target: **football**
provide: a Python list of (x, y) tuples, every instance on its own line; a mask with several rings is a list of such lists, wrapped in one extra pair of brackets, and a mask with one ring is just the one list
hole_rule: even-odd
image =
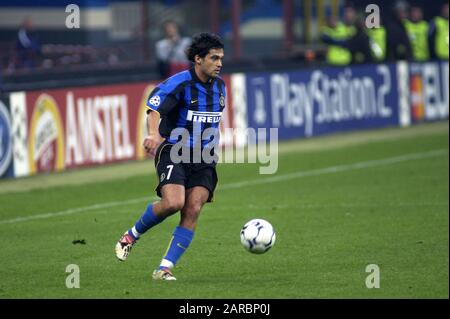
[(241, 229), (240, 236), (241, 242), (245, 249), (252, 253), (261, 254), (267, 252), (274, 245), (276, 238), (275, 231), (273, 227), (268, 221), (261, 219), (252, 219), (245, 224)]

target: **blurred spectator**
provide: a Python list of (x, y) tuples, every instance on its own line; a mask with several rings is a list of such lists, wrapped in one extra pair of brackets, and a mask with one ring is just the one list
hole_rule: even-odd
[(344, 9), (344, 22), (347, 29), (348, 39), (343, 42), (344, 47), (350, 50), (351, 54), (351, 63), (356, 64), (365, 63), (369, 63), (373, 61), (373, 56), (370, 43), (370, 39), (365, 25), (365, 21), (362, 16), (358, 16), (356, 11), (352, 4), (348, 4)]
[(431, 59), (449, 60), (449, 3), (444, 3), (441, 8), (441, 12), (440, 16), (436, 16), (430, 23), (429, 28), (428, 40)]
[(156, 55), (158, 62), (158, 67), (161, 78), (165, 78), (190, 67), (190, 65), (185, 53), (186, 48), (190, 45), (190, 38), (186, 37), (181, 37), (179, 31), (179, 27), (177, 23), (173, 21), (167, 21), (163, 26), (165, 37), (156, 43)]
[(352, 21), (352, 12), (343, 15), (346, 17), (346, 24), (338, 21), (334, 16), (327, 12), (327, 25), (321, 28), (321, 39), (327, 46), (326, 60), (329, 65), (347, 65), (351, 63), (352, 59), (352, 55), (350, 51), (347, 47), (347, 42), (355, 33), (354, 21)]
[(15, 66), (19, 68), (35, 68), (38, 64), (41, 54), (41, 48), (40, 43), (36, 34), (34, 30), (32, 21), (30, 18), (26, 18), (22, 24), (17, 34), (16, 42), (15, 46), (16, 50), (15, 62)]
[(387, 56), (388, 60), (392, 61), (399, 60), (412, 60), (412, 54), (411, 45), (403, 22), (408, 16), (408, 4), (404, 1), (400, 0), (400, 1), (395, 2), (392, 12), (391, 20), (390, 18), (386, 23), (387, 45)]
[(347, 41), (347, 45), (352, 54), (352, 63), (368, 63), (373, 62), (373, 56), (370, 43), (370, 39), (366, 31), (364, 20), (362, 18), (358, 18), (354, 24), (355, 34)]
[(405, 19), (403, 22), (405, 26), (411, 44), (413, 60), (417, 61), (426, 61), (429, 59), (428, 40), (428, 23), (423, 20), (423, 12), (421, 8), (417, 6), (412, 6), (410, 10), (409, 19)]
[[(357, 13), (353, 5), (349, 4), (345, 6), (343, 12), (343, 16), (344, 24), (349, 28), (351, 28), (355, 26), (357, 19)], [(357, 30), (352, 30), (355, 31)]]
[(379, 23), (380, 23), (378, 27), (371, 28), (367, 29), (367, 33), (369, 37), (371, 51), (372, 53), (372, 57), (375, 62), (382, 62), (386, 60), (387, 50), (386, 46), (387, 38), (386, 29), (383, 22), (385, 21), (380, 17)]

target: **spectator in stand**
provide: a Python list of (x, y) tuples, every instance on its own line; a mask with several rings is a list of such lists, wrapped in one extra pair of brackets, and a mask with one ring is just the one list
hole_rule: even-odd
[(428, 29), (429, 27), (427, 22), (423, 20), (423, 12), (421, 8), (417, 6), (412, 6), (410, 10), (409, 19), (404, 19), (404, 24), (409, 37), (412, 49), (413, 59), (416, 61), (426, 61), (429, 59), (428, 38)]
[(347, 45), (352, 54), (352, 64), (370, 63), (374, 61), (370, 41), (369, 35), (367, 34), (365, 24), (363, 18), (356, 18), (355, 23), (354, 21), (355, 34), (347, 41)]
[(166, 21), (163, 26), (165, 37), (156, 43), (156, 59), (157, 57), (159, 71), (162, 78), (166, 78), (181, 71), (188, 69), (190, 65), (189, 61), (187, 60), (185, 51), (189, 46), (191, 42), (191, 39), (187, 37), (181, 37), (178, 24), (173, 21)]
[(356, 30), (355, 29), (358, 18), (356, 10), (353, 4), (349, 3), (344, 7), (343, 14), (343, 20), (346, 27), (350, 29), (350, 31), (354, 34)]
[(383, 19), (380, 17), (380, 23), (379, 27), (371, 28), (367, 29), (367, 33), (369, 37), (370, 45), (372, 53), (372, 57), (374, 61), (379, 62), (385, 62), (387, 53), (386, 50), (386, 43), (387, 39), (386, 30)]
[(351, 54), (351, 63), (367, 63), (372, 62), (372, 55), (370, 47), (370, 40), (366, 32), (365, 27), (364, 20), (360, 17), (359, 17), (355, 8), (352, 3), (348, 3), (344, 8), (343, 15), (343, 19), (349, 35), (349, 39), (345, 41), (345, 46), (350, 50)]
[(408, 10), (409, 6), (404, 0), (400, 0), (395, 3), (392, 12), (391, 20), (390, 18), (386, 23), (387, 45), (387, 58), (389, 61), (404, 60), (412, 60), (412, 51), (411, 46), (407, 32), (403, 22), (408, 16)]
[(30, 69), (38, 66), (38, 62), (41, 56), (41, 46), (37, 36), (34, 30), (33, 25), (31, 18), (26, 18), (19, 29), (17, 34), (15, 46), (16, 50), (16, 58), (15, 56), (16, 67), (21, 68), (26, 68)]
[(348, 47), (348, 40), (355, 35), (355, 28), (351, 20), (352, 16), (351, 12), (347, 14), (344, 13), (346, 23), (339, 22), (330, 12), (326, 12), (327, 18), (327, 25), (321, 28), (321, 35), (320, 37), (323, 43), (327, 44), (326, 62), (331, 65), (340, 66), (351, 64), (352, 59), (352, 55)]
[(440, 15), (435, 17), (430, 23), (429, 27), (428, 39), (430, 55), (431, 59), (448, 60), (449, 58), (449, 3), (442, 4)]

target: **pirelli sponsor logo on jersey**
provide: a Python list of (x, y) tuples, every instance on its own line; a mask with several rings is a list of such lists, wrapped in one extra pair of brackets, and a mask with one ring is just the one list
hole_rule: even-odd
[(186, 118), (188, 121), (204, 123), (216, 123), (220, 122), (221, 118), (222, 112), (207, 112), (195, 111), (189, 110), (187, 114), (187, 118)]

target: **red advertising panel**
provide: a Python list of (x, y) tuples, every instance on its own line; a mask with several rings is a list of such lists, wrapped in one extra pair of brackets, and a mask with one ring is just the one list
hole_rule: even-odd
[(30, 173), (43, 172), (121, 161), (145, 157), (141, 147), (144, 134), (145, 112), (146, 99), (155, 84), (138, 84), (101, 86), (97, 87), (63, 89), (28, 92), (26, 96), (26, 111), (28, 119), (28, 149)]

